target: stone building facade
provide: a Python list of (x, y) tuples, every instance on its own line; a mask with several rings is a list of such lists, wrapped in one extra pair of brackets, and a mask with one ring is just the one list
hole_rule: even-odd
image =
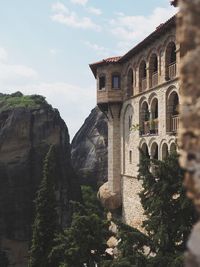
[(139, 228), (144, 218), (142, 208), (138, 194), (141, 190), (141, 184), (137, 179), (140, 154), (139, 148), (149, 157), (162, 160), (166, 157), (168, 153), (176, 148), (176, 135), (179, 123), (179, 75), (178, 71), (180, 62), (180, 46), (176, 38), (176, 18), (174, 16), (165, 23), (161, 24), (157, 29), (140, 43), (123, 56), (110, 58), (91, 64), (90, 67), (97, 81), (97, 103), (100, 108), (106, 115), (108, 119), (108, 182), (104, 187), (107, 191), (106, 196), (99, 196), (108, 198), (107, 202), (109, 207), (109, 200), (115, 203), (113, 208), (118, 208), (121, 204), (124, 221), (130, 225)]

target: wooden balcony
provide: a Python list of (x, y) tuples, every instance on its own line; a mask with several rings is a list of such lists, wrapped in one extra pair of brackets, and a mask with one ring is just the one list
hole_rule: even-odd
[(144, 121), (142, 125), (142, 127), (140, 131), (140, 135), (142, 136), (157, 135), (158, 135), (158, 130), (159, 124), (158, 119), (154, 119), (149, 121)]
[(172, 63), (168, 66), (168, 73), (169, 79), (172, 79), (176, 77), (176, 62)]
[(173, 116), (172, 115), (171, 122), (171, 132), (173, 132), (177, 133), (177, 131), (179, 127), (179, 116), (177, 115)]
[(144, 77), (141, 81), (141, 90), (144, 91), (147, 89), (147, 79), (145, 78)]
[(122, 102), (123, 98), (123, 95), (122, 90), (118, 89), (114, 90), (114, 89), (109, 91), (105, 90), (98, 90), (97, 93), (97, 104), (116, 103), (118, 103)]
[(158, 72), (154, 72), (152, 75), (151, 82), (151, 86), (152, 88), (157, 86), (158, 84)]

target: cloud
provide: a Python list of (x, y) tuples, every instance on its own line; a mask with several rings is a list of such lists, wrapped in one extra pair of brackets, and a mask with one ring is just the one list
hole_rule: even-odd
[(58, 109), (62, 117), (66, 123), (70, 132), (71, 139), (79, 129), (81, 125), (89, 114), (89, 111), (96, 105), (95, 92), (95, 88), (89, 87), (91, 88), (83, 88), (79, 86), (61, 82), (48, 83), (44, 82), (39, 82), (34, 84), (20, 85), (16, 85), (12, 84), (12, 86), (6, 85), (3, 90), (0, 85), (1, 92), (6, 93), (12, 93), (20, 90), (24, 94), (39, 94), (45, 96), (47, 100), (53, 107)]
[(69, 11), (67, 7), (63, 4), (61, 2), (57, 2), (53, 4), (52, 5), (52, 10), (56, 12), (65, 13), (69, 13)]
[(0, 47), (0, 61), (4, 61), (7, 60), (7, 51), (2, 47)]
[[(52, 11), (55, 12), (51, 17), (52, 21), (57, 22), (59, 23), (67, 26), (70, 27), (82, 29), (91, 29), (96, 31), (100, 31), (101, 29), (101, 27), (93, 22), (90, 17), (81, 17), (79, 16), (74, 12), (69, 11), (63, 4), (59, 3), (52, 5)], [(66, 8), (66, 10), (67, 11), (63, 12), (65, 9)]]
[(87, 10), (89, 13), (93, 14), (98, 16), (102, 14), (102, 11), (100, 9), (93, 7), (88, 7)]
[(84, 44), (89, 48), (95, 51), (96, 53), (97, 51), (97, 54), (103, 57), (108, 57), (109, 55), (109, 50), (105, 47), (97, 45), (99, 44), (92, 43), (88, 41), (85, 41)]
[(38, 77), (38, 73), (32, 68), (24, 65), (18, 64), (10, 64), (8, 61), (8, 54), (5, 48), (1, 47), (0, 48), (0, 81), (12, 80), (15, 79), (15, 80), (22, 79), (35, 79)]
[(177, 10), (171, 7), (167, 8), (162, 8), (158, 7), (148, 16), (127, 16), (122, 13), (118, 13), (118, 17), (110, 20), (109, 22), (110, 26), (110, 32), (119, 40), (118, 44), (118, 48), (122, 51), (124, 52), (129, 48), (133, 47), (133, 45), (134, 45), (143, 39), (149, 34), (155, 30), (160, 24), (164, 22), (177, 12)]
[(72, 3), (82, 5), (86, 5), (88, 1), (89, 0), (71, 0)]

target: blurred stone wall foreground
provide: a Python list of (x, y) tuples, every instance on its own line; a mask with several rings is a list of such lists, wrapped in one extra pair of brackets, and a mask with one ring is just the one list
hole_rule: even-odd
[[(188, 196), (192, 199), (198, 211), (200, 212), (200, 0), (179, 0), (180, 11), (178, 18), (178, 36), (181, 46), (181, 51), (182, 61), (180, 73), (181, 73), (181, 91), (180, 89), (182, 106), (181, 111), (181, 124), (179, 136), (179, 140), (181, 159), (180, 157), (181, 164), (187, 171), (185, 182), (188, 192)], [(194, 227), (188, 242), (188, 252), (186, 253), (185, 266), (188, 267), (193, 267), (200, 266), (200, 221)]]

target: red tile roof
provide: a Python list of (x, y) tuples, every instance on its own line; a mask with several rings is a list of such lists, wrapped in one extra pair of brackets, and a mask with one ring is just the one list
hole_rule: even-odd
[(154, 32), (153, 32), (148, 36), (141, 42), (125, 54), (119, 61), (119, 63), (125, 61), (142, 50), (143, 49), (148, 45), (157, 39), (169, 29), (173, 27), (176, 27), (176, 15), (167, 20), (166, 22), (159, 25)]
[(121, 56), (116, 56), (114, 57), (110, 57), (97, 62), (93, 63), (89, 65), (95, 77), (96, 77), (96, 73), (97, 67), (98, 66), (111, 63), (114, 64), (118, 62), (121, 58)]
[(118, 62), (121, 57), (122, 56), (118, 56), (116, 57), (112, 57), (102, 60), (105, 62), (109, 63), (113, 63)]
[(108, 64), (115, 64), (123, 62), (127, 60), (131, 57), (139, 52), (143, 49), (145, 49), (145, 47), (154, 41), (158, 38), (169, 29), (176, 26), (176, 16), (174, 16), (171, 18), (166, 22), (159, 25), (154, 32), (153, 32), (148, 36), (141, 42), (137, 45), (134, 47), (124, 55), (121, 57), (110, 57), (94, 63), (89, 65), (95, 77), (96, 77), (96, 75), (97, 67), (101, 65)]

